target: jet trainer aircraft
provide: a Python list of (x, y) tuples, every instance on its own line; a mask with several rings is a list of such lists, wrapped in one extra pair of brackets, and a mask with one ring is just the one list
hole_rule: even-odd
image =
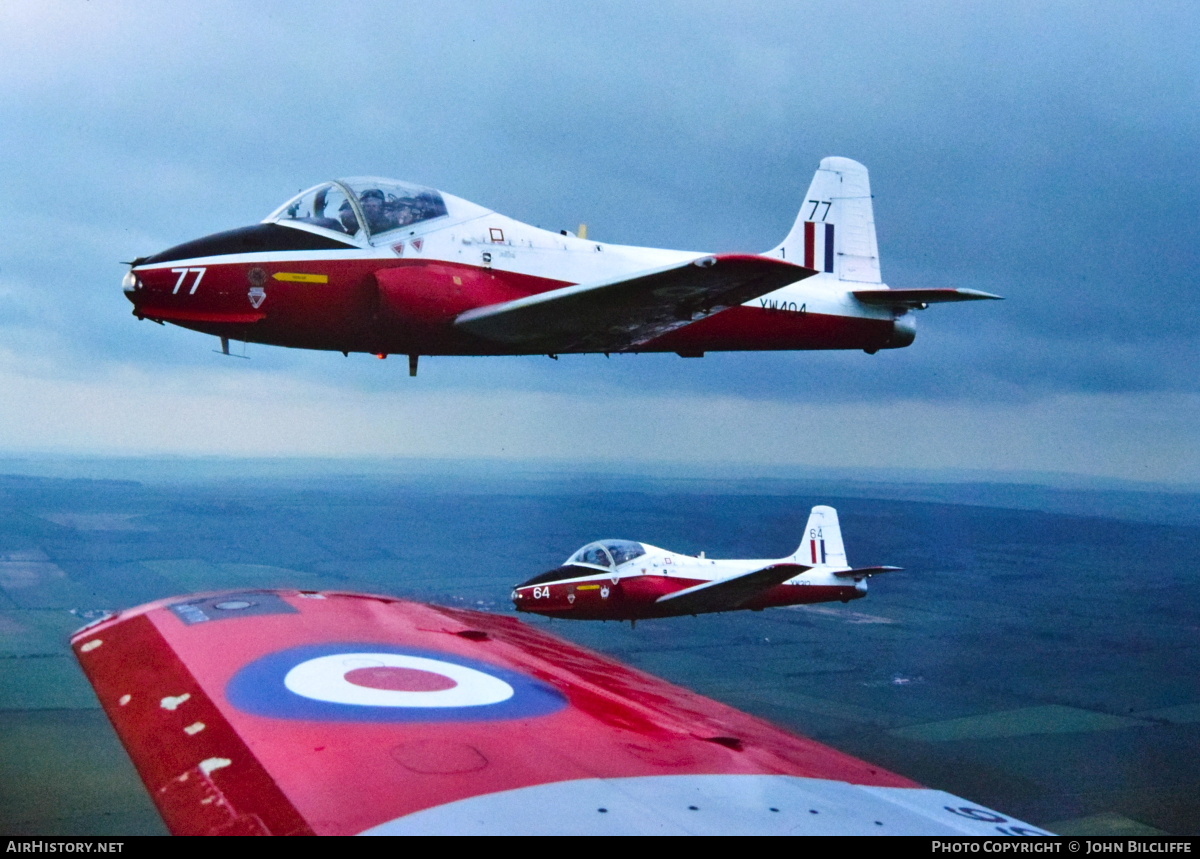
[(833, 601), (846, 602), (866, 596), (869, 576), (901, 570), (892, 566), (849, 568), (835, 508), (818, 505), (811, 510), (803, 542), (792, 556), (776, 560), (721, 560), (677, 554), (647, 544), (623, 540), (607, 540), (588, 544), (571, 556), (563, 566), (530, 579), (515, 588), (511, 596), (517, 611), (582, 620), (635, 620)]
[(230, 339), (289, 347), (409, 356), (410, 373), (415, 375), (419, 355), (464, 355), (663, 352), (698, 358), (708, 351), (862, 349), (869, 353), (909, 345), (916, 335), (912, 311), (932, 303), (1000, 297), (971, 289), (890, 289), (881, 280), (868, 171), (853, 159), (823, 158), (792, 230), (780, 245), (761, 255), (700, 253), (606, 244), (576, 233), (544, 231), (435, 189), (379, 178), (354, 178), (323, 183), (286, 202), (257, 225), (206, 236), (134, 261), (122, 284), (138, 318), (171, 323), (220, 337), (226, 354)]

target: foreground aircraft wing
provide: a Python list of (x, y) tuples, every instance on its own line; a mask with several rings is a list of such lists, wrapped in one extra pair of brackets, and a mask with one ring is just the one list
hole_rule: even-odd
[(921, 308), (929, 304), (991, 299), (1002, 300), (1001, 296), (973, 289), (933, 288), (931, 289), (882, 289), (854, 291), (850, 293), (860, 302), (866, 305), (902, 308)]
[(904, 568), (893, 566), (876, 566), (874, 567), (860, 568), (838, 571), (833, 573), (834, 577), (861, 579), (885, 573), (901, 571)]
[(234, 592), (161, 601), (94, 623), (72, 636), (74, 651), (170, 830), (177, 834), (742, 834), (746, 833), (1045, 834), (1040, 830), (944, 792), (936, 791), (524, 625), (515, 618), (430, 606), (383, 597), (284, 590)]
[(793, 564), (773, 564), (766, 567), (726, 578), (707, 582), (659, 597), (656, 603), (670, 606), (672, 610), (682, 613), (701, 613), (734, 610), (769, 589), (807, 571), (809, 567)]
[(768, 257), (745, 255), (714, 255), (622, 278), (570, 286), (500, 304), (473, 309), (458, 316), (455, 326), (482, 338), (499, 343), (550, 352), (587, 351), (619, 351), (640, 345), (699, 319), (743, 303), (817, 273), (813, 270)]

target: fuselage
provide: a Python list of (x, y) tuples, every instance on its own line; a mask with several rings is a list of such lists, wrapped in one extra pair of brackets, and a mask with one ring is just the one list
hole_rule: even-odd
[[(630, 544), (642, 547), (645, 553), (621, 562), (618, 555), (610, 567), (581, 560), (588, 546), (562, 566), (520, 584), (511, 595), (517, 611), (582, 620), (635, 620), (700, 613), (679, 608), (669, 600), (661, 603), (663, 597), (705, 584), (782, 563), (795, 564), (792, 558), (773, 560), (723, 560), (677, 554), (646, 544)], [(817, 565), (758, 594), (737, 608), (750, 610), (833, 601), (847, 602), (867, 595), (867, 582), (837, 577), (834, 573), (849, 568)], [(628, 541), (608, 541), (604, 544), (628, 544)]]
[[(456, 197), (387, 180), (329, 182), (296, 197), (258, 225), (205, 237), (136, 261), (124, 284), (136, 316), (166, 322), (225, 338), (290, 347), (380, 354), (439, 355), (529, 354), (530, 349), (483, 339), (453, 325), (460, 313), (578, 284), (623, 277), (704, 257), (703, 253), (608, 244), (533, 227)], [(914, 338), (910, 315), (862, 303), (836, 281), (812, 277), (701, 319), (625, 351), (676, 352), (686, 356), (725, 350), (879, 349), (906, 346)], [(387, 201), (419, 200), (424, 210), (402, 209), (371, 230), (358, 225), (371, 222), (370, 199), (377, 186), (389, 190)], [(341, 219), (333, 216), (341, 199)]]

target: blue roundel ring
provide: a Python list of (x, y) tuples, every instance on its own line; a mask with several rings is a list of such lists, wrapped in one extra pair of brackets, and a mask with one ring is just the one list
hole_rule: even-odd
[(546, 715), (566, 707), (567, 699), (554, 687), (518, 672), (457, 655), (377, 643), (341, 642), (296, 647), (266, 655), (241, 668), (226, 685), (228, 702), (245, 713), (282, 719), (355, 722), (458, 722), (508, 720)]

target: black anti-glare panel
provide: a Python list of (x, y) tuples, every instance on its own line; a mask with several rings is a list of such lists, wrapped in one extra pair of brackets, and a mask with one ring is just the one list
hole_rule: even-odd
[(134, 261), (139, 265), (218, 255), (279, 251), (342, 249), (356, 246), (304, 230), (273, 224), (258, 224), (251, 226), (217, 233), (178, 245), (153, 255)]

